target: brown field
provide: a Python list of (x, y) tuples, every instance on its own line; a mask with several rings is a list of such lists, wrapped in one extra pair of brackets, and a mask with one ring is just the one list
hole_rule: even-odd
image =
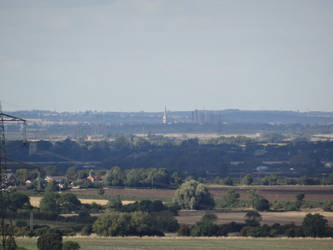
[[(153, 199), (166, 198), (171, 198), (174, 194), (175, 190), (173, 189), (146, 189), (126, 188), (121, 188), (123, 189), (115, 188), (105, 188), (104, 191), (105, 191), (105, 195), (113, 195), (130, 196), (145, 197)], [(81, 189), (73, 190), (73, 188), (70, 192), (75, 194), (96, 195), (98, 190), (94, 189)]]
[[(301, 225), (304, 218), (309, 212), (314, 213), (319, 213), (327, 219), (330, 226), (333, 226), (333, 212), (326, 212), (311, 210), (307, 211), (299, 211), (277, 212), (260, 212), (262, 219), (262, 224), (267, 224), (271, 225), (275, 223), (286, 224), (293, 222), (297, 225)], [(232, 221), (240, 223), (244, 221), (245, 212), (225, 212), (212, 211), (218, 218), (216, 224), (223, 224), (232, 222)], [(176, 217), (179, 223), (193, 224), (200, 220), (201, 218), (207, 211), (189, 210), (183, 210), (179, 212), (179, 216)]]
[[(234, 190), (240, 193), (240, 199), (247, 199), (247, 192), (250, 190), (257, 190), (259, 194), (263, 195), (267, 199), (270, 201), (278, 200), (276, 201), (286, 201), (295, 200), (296, 194), (299, 193), (305, 193), (305, 200), (312, 201), (322, 201), (333, 200), (333, 186), (297, 186), (299, 185), (291, 186), (236, 186), (234, 187), (218, 185), (209, 185), (209, 191), (213, 194), (214, 198), (219, 199), (223, 198), (225, 194), (228, 190)], [(108, 188), (104, 190), (106, 195), (119, 195), (133, 197), (144, 197), (152, 199), (171, 199), (175, 193), (175, 189), (144, 189), (126, 188), (120, 189), (112, 188)], [(78, 190), (71, 190), (70, 192), (77, 194), (97, 195), (97, 189), (80, 189)]]
[(215, 198), (220, 199), (218, 198), (223, 198), (224, 194), (229, 190), (234, 190), (240, 194), (241, 199), (247, 199), (247, 192), (250, 190), (257, 190), (259, 194), (263, 196), (270, 201), (286, 201), (295, 200), (297, 193), (305, 193), (305, 200), (312, 201), (322, 201), (333, 200), (333, 186), (300, 186), (296, 185), (292, 186), (248, 186), (230, 187), (214, 185), (209, 186), (209, 191), (213, 194)]

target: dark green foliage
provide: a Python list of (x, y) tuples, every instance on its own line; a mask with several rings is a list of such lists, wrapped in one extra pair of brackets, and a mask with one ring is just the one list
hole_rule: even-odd
[(223, 198), (223, 199), (219, 205), (223, 208), (233, 208), (238, 206), (239, 204), (239, 200), (240, 194), (233, 190), (230, 190), (226, 192)]
[(177, 204), (182, 208), (187, 209), (211, 209), (213, 208), (215, 204), (214, 200), (206, 187), (202, 184), (194, 180), (189, 180), (181, 185), (179, 189), (178, 188), (176, 192), (173, 201)]
[(63, 243), (62, 250), (76, 250), (80, 249), (80, 247), (79, 243), (71, 241), (65, 241), (67, 242)]
[(58, 203), (57, 200), (58, 200), (60, 196), (58, 193), (52, 192), (46, 192), (40, 202), (40, 210), (44, 212), (57, 214), (60, 212), (60, 208)]
[(298, 193), (296, 196), (296, 200), (299, 201), (303, 201), (305, 197), (305, 194), (303, 193)]
[(192, 227), (190, 225), (184, 224), (180, 224), (177, 233), (180, 236), (190, 236), (191, 234)]
[(241, 183), (243, 185), (251, 185), (253, 182), (253, 178), (251, 174), (248, 174), (246, 175), (242, 178)]
[(92, 226), (88, 225), (84, 226), (83, 225), (81, 232), (80, 231), (81, 235), (90, 235), (92, 232)]
[(270, 235), (270, 227), (268, 226), (261, 226), (263, 227), (257, 226), (258, 227), (252, 226), (246, 226), (241, 229), (240, 234), (242, 236), (260, 237), (269, 237)]
[(37, 246), (39, 250), (61, 250), (62, 248), (62, 234), (56, 231), (48, 231), (40, 236), (37, 241)]
[(233, 184), (233, 180), (229, 177), (227, 177), (223, 179), (222, 183), (223, 185), (232, 186)]
[(302, 224), (303, 230), (305, 236), (316, 237), (323, 237), (327, 236), (328, 228), (328, 223), (326, 219), (322, 215), (318, 214), (310, 214), (310, 213), (305, 216), (305, 217)]
[(20, 209), (29, 209), (31, 208), (30, 201), (28, 196), (22, 193), (18, 192), (13, 192), (9, 194), (9, 208), (13, 210)]
[(81, 203), (77, 197), (77, 196), (71, 193), (66, 193), (61, 195), (57, 201), (58, 204), (62, 213), (67, 213), (74, 212), (80, 210), (81, 206)]
[(100, 195), (104, 195), (105, 192), (103, 187), (100, 187), (98, 191), (99, 196)]
[(200, 221), (195, 224), (191, 231), (191, 236), (218, 236), (219, 234), (219, 226), (214, 223), (215, 222), (217, 218), (215, 214), (209, 213), (203, 216)]
[(137, 235), (141, 236), (146, 235), (163, 235), (162, 231), (157, 227), (158, 223), (155, 221), (153, 216), (147, 213), (139, 211), (139, 212), (128, 213), (118, 212), (112, 212), (99, 216), (93, 225), (93, 231), (99, 235), (104, 236), (120, 236)]
[(256, 199), (254, 202), (254, 209), (258, 210), (259, 211), (265, 211), (270, 209), (270, 204), (268, 200), (264, 198), (259, 198), (261, 199)]
[(6, 238), (4, 243), (5, 245), (4, 249), (2, 243), (4, 242), (1, 242), (0, 250), (17, 250), (17, 245), (15, 241), (15, 238), (12, 236), (10, 236)]
[(256, 227), (260, 225), (260, 221), (262, 220), (261, 215), (256, 211), (248, 211), (245, 215), (245, 224), (252, 227)]
[(126, 176), (124, 172), (118, 167), (114, 167), (107, 171), (107, 172), (104, 179), (105, 184), (109, 186), (120, 186), (124, 185), (126, 178), (125, 178)]
[(56, 185), (55, 181), (51, 180), (53, 181), (50, 181), (47, 185), (45, 189), (45, 192), (54, 192), (58, 191), (57, 185)]
[(122, 203), (121, 199), (119, 195), (115, 195), (110, 197), (107, 204), (107, 208), (111, 209), (120, 210), (122, 207)]
[(262, 211), (269, 210), (270, 206), (270, 205), (269, 201), (264, 198), (264, 197), (260, 195), (254, 190), (250, 190), (249, 192), (248, 190), (248, 202), (251, 207), (259, 211)]
[(179, 229), (179, 225), (177, 221), (172, 212), (165, 210), (166, 211), (154, 212), (152, 213), (154, 220), (154, 221), (158, 224), (154, 226), (158, 228), (162, 231), (165, 232), (175, 232)]
[(333, 185), (333, 172), (331, 172), (328, 176), (326, 182), (327, 180), (327, 184), (332, 185)]
[(328, 212), (333, 211), (333, 201), (328, 201), (324, 203), (323, 210), (326, 211), (330, 211)]

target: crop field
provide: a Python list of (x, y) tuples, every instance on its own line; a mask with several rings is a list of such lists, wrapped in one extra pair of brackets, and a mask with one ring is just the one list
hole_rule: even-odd
[[(262, 219), (262, 224), (266, 224), (271, 225), (275, 223), (286, 224), (293, 222), (297, 225), (301, 225), (306, 214), (311, 213), (319, 213), (327, 219), (330, 226), (333, 226), (333, 212), (326, 212), (310, 210), (308, 211), (299, 211), (277, 212), (260, 212)], [(232, 222), (232, 221), (242, 223), (246, 222), (244, 218), (246, 212), (221, 212), (214, 210), (213, 213), (217, 215), (217, 219), (216, 224), (224, 224)], [(192, 210), (181, 210), (176, 218), (179, 223), (190, 224), (194, 224), (202, 218), (206, 211)]]
[[(291, 249), (294, 250), (309, 249), (326, 250), (333, 249), (333, 239), (319, 239), (299, 238), (295, 239), (281, 238), (253, 238), (231, 237), (227, 238), (221, 237), (141, 237), (97, 237), (92, 236), (90, 237), (65, 237), (63, 241), (75, 241), (79, 243), (81, 247), (80, 250), (96, 250), (115, 249), (122, 250), (145, 249), (153, 250), (154, 249), (164, 250), (175, 249), (179, 250), (192, 249), (205, 249), (209, 250), (226, 249), (246, 249), (255, 250), (262, 249), (285, 250)], [(37, 238), (17, 238), (16, 240), (19, 246), (23, 246), (29, 250), (33, 250), (37, 249), (36, 244)]]
[[(104, 199), (83, 199), (81, 198), (79, 199), (82, 204), (90, 204), (95, 203), (99, 205), (103, 205), (103, 206), (107, 204), (108, 200)], [(40, 199), (41, 201), (42, 197), (30, 197), (29, 196), (31, 205), (35, 207), (39, 207), (40, 203)], [(135, 202), (131, 200), (122, 200), (122, 204), (125, 205)]]

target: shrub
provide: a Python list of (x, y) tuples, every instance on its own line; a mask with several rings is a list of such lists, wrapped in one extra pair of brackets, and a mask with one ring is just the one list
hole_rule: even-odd
[(55, 232), (49, 231), (40, 236), (37, 241), (37, 246), (39, 250), (61, 250), (62, 248), (62, 236), (59, 232)]
[(190, 236), (191, 234), (192, 227), (190, 225), (184, 224), (180, 224), (177, 233), (180, 236)]
[(80, 233), (82, 234), (80, 235), (90, 235), (92, 232), (92, 227), (89, 225), (87, 225), (83, 227)]
[(322, 215), (318, 214), (310, 214), (310, 213), (306, 215), (303, 221), (302, 226), (304, 233), (305, 236), (316, 237), (325, 237), (327, 234), (328, 227), (328, 223), (326, 219)]
[(62, 247), (62, 250), (76, 250), (80, 249), (80, 245), (76, 242), (70, 241), (68, 241), (64, 243)]

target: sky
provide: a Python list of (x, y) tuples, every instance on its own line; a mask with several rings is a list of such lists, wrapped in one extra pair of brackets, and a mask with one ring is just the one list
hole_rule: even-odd
[(333, 1), (327, 0), (135, 0), (0, 0), (0, 99), (4, 111), (23, 110), (82, 111), (88, 110), (105, 111), (163, 111), (166, 104), (168, 110), (187, 110), (200, 109), (213, 110), (232, 109), (257, 110), (333, 111)]

